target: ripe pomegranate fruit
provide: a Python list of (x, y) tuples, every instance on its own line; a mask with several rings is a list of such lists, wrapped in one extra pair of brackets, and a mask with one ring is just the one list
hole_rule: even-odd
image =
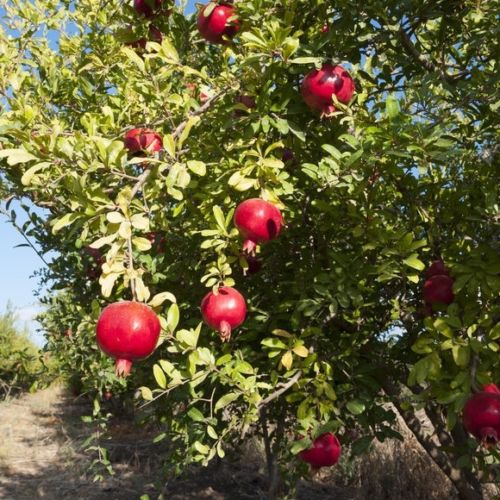
[(124, 140), (124, 145), (132, 154), (143, 153), (148, 154), (158, 152), (163, 148), (163, 144), (161, 136), (156, 132), (152, 130), (144, 128), (134, 128), (126, 133)]
[(221, 340), (225, 342), (230, 340), (232, 330), (242, 324), (245, 319), (247, 310), (244, 297), (234, 288), (224, 286), (219, 288), (217, 295), (212, 291), (205, 295), (201, 303), (201, 311), (205, 322), (211, 327), (219, 332)]
[(244, 116), (247, 114), (247, 110), (248, 110), (253, 109), (256, 107), (256, 103), (255, 98), (249, 95), (241, 95), (236, 98), (236, 103), (239, 104), (243, 105), (246, 109), (246, 110), (240, 109), (235, 109), (234, 114), (239, 117)]
[(301, 92), (304, 100), (310, 108), (320, 110), (325, 116), (333, 113), (336, 109), (332, 101), (332, 96), (336, 95), (337, 100), (342, 103), (347, 104), (351, 99), (354, 94), (355, 89), (355, 85), (354, 81), (348, 72), (341, 66), (335, 66), (328, 63), (323, 65), (320, 70), (315, 69), (310, 72), (304, 79), (301, 86)]
[(139, 302), (123, 301), (108, 305), (102, 311), (97, 323), (96, 332), (96, 338), (99, 348), (108, 355), (116, 359), (115, 373), (119, 376), (127, 376), (130, 372), (133, 361), (149, 356), (154, 350), (158, 341), (161, 329), (159, 319), (150, 307)]
[(450, 276), (444, 275), (434, 275), (425, 281), (423, 291), (424, 300), (428, 304), (443, 304), (448, 305), (452, 303), (454, 299), (454, 294), (452, 289), (454, 280)]
[[(202, 37), (208, 41), (214, 43), (227, 43), (225, 38), (232, 39), (239, 30), (240, 26), (239, 20), (235, 15), (235, 10), (233, 6), (222, 3), (212, 8), (213, 2), (209, 2), (200, 12), (198, 16), (197, 23), (198, 29)], [(209, 6), (212, 10), (206, 16), (205, 12)]]
[(312, 469), (318, 469), (322, 467), (329, 467), (335, 465), (339, 460), (341, 453), (341, 446), (337, 437), (330, 432), (329, 432), (319, 436), (319, 437), (315, 439), (311, 448), (300, 452), (300, 458), (311, 465)]
[(144, 236), (150, 241), (152, 245), (152, 249), (158, 253), (165, 253), (166, 249), (166, 238), (159, 233), (155, 232), (149, 232)]
[(137, 12), (143, 15), (148, 18), (153, 17), (160, 9), (162, 5), (162, 0), (134, 0), (134, 7)]
[(108, 391), (104, 392), (103, 396), (104, 400), (109, 401), (112, 399), (113, 395), (111, 391)]
[(255, 198), (246, 200), (239, 204), (234, 213), (234, 222), (244, 240), (243, 246), (242, 250), (248, 254), (254, 254), (256, 245), (273, 239), (279, 235), (283, 223), (283, 219), (280, 210), (273, 204), (259, 198)]
[(485, 446), (493, 446), (497, 444), (500, 439), (500, 389), (494, 384), (489, 384), (483, 387), (483, 391), (472, 396), (467, 402), (463, 411), (463, 420), (464, 426), (468, 432), (477, 438)]
[(449, 271), (446, 267), (443, 261), (444, 260), (438, 259), (432, 263), (426, 271), (425, 274), (426, 277), (429, 278), (436, 275), (449, 275)]
[(331, 30), (330, 29), (329, 25), (325, 23), (322, 27), (321, 30), (322, 33), (327, 33)]
[(146, 45), (147, 41), (153, 41), (161, 44), (163, 39), (162, 33), (159, 29), (152, 25), (150, 25), (148, 30), (149, 40), (145, 38), (141, 38), (127, 43), (127, 45), (139, 50), (143, 51), (146, 49)]

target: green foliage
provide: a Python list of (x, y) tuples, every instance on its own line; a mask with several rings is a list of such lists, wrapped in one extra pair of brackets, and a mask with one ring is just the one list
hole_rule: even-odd
[[(46, 209), (47, 219), (32, 216), (26, 228), (44, 250), (58, 253), (44, 279), (50, 288), (44, 300), (49, 307), (43, 321), (49, 335), (49, 347), (67, 372), (79, 378), (84, 390), (130, 394), (139, 389), (148, 418), (156, 418), (173, 445), (169, 463), (178, 468), (192, 461), (205, 463), (250, 434), (260, 435), (263, 414), (273, 427), (274, 450), (286, 464), (299, 450), (294, 435), (316, 435), (329, 425), (348, 447), (352, 428), (361, 436), (351, 444), (354, 453), (365, 452), (373, 438), (394, 437), (394, 413), (385, 406), (390, 400), (407, 409), (422, 406), (446, 419), (450, 433), (473, 386), (498, 379), (500, 263), (498, 256), (498, 148), (495, 136), (497, 117), (494, 2), (416, 2), (332, 2), (249, 0), (236, 4), (244, 27), (234, 44), (216, 47), (200, 41), (193, 20), (176, 11), (159, 22), (164, 35), (162, 44), (150, 42), (143, 54), (124, 44), (118, 33), (128, 24), (146, 28), (128, 3), (82, 0), (71, 10), (64, 1), (36, 0), (29, 3), (8, 2), (0, 36), (0, 91), (3, 95), (0, 122), (0, 164), (6, 191)], [(162, 336), (155, 354), (135, 367), (127, 382), (114, 377), (112, 363), (95, 346), (94, 329), (101, 308), (109, 302), (133, 298), (132, 284), (138, 300), (151, 303), (161, 318)], [(236, 205), (248, 197), (261, 197), (280, 206), (287, 225), (278, 239), (259, 248), (264, 269), (253, 276), (244, 276), (240, 239), (231, 219)], [(321, 119), (305, 106), (298, 90), (302, 76), (328, 58), (345, 65), (356, 80), (355, 99), (329, 119)], [(226, 345), (201, 322), (199, 304), (207, 288), (234, 284), (248, 301), (249, 317)], [(421, 293), (424, 267), (441, 255), (453, 275), (456, 300), (424, 320)], [(121, 140), (126, 131), (138, 125), (153, 128), (163, 136), (165, 151), (153, 158), (129, 158)], [(467, 467), (486, 468), (483, 452), (458, 441), (446, 453), (468, 455)], [(153, 230), (166, 238), (165, 251), (159, 251), (146, 237)], [(203, 107), (186, 83), (194, 83), (210, 97)], [(246, 109), (236, 101), (241, 94), (255, 96), (256, 108)], [(105, 261), (97, 264), (84, 248), (99, 249)], [(295, 160), (284, 163), (283, 148), (292, 149)], [(47, 39), (49, 31), (59, 33), (57, 47)], [(331, 28), (326, 34), (321, 29), (326, 20)], [(401, 392), (389, 391), (394, 380)]]
[(39, 352), (29, 339), (27, 332), (19, 329), (16, 325), (16, 317), (15, 312), (9, 304), (6, 310), (0, 316), (0, 400), (28, 389), (37, 387), (41, 384), (40, 376), (43, 366), (39, 359)]

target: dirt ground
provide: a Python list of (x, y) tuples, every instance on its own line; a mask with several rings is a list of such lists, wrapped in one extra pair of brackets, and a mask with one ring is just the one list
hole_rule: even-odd
[[(194, 467), (181, 477), (166, 483), (161, 481), (161, 460), (162, 444), (152, 445), (151, 437), (139, 430), (131, 432), (130, 424), (114, 424), (113, 438), (106, 443), (115, 474), (97, 482), (93, 481), (94, 473), (88, 470), (94, 457), (83, 451), (83, 444), (93, 430), (80, 417), (89, 413), (88, 402), (73, 398), (61, 386), (48, 389), (0, 404), (0, 499), (17, 500), (40, 498), (52, 500), (72, 499), (79, 500), (133, 500), (147, 494), (153, 500), (163, 493), (165, 500), (240, 500), (265, 499), (267, 490), (264, 464), (260, 449), (248, 447), (240, 461), (231, 460), (215, 461), (208, 467)], [(331, 475), (326, 474), (312, 481), (301, 481), (295, 498), (299, 500), (320, 500), (324, 499), (347, 500), (400, 500), (451, 500), (458, 498), (450, 482), (423, 452), (412, 436), (408, 436), (404, 443), (394, 442), (377, 445), (365, 461), (355, 464), (346, 464)], [(345, 485), (345, 476), (349, 476), (349, 484)]]

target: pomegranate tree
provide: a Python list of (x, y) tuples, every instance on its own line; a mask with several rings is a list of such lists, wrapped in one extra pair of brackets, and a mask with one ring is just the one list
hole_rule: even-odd
[(484, 446), (494, 446), (500, 440), (500, 389), (494, 384), (488, 384), (483, 387), (483, 391), (472, 396), (467, 402), (464, 408), (463, 415), (463, 420), (464, 426), (468, 432), (477, 438)]
[(439, 274), (441, 275), (435, 275), (426, 280), (424, 284), (423, 291), (424, 300), (428, 304), (441, 304), (448, 305), (452, 303), (454, 299), (453, 286), (454, 281), (450, 276)]
[(311, 465), (312, 469), (319, 469), (322, 467), (329, 467), (335, 465), (339, 460), (341, 453), (341, 446), (337, 437), (333, 433), (329, 432), (319, 436), (315, 439), (311, 448), (300, 452), (300, 458)]
[(243, 251), (249, 254), (254, 254), (256, 245), (274, 239), (279, 235), (283, 223), (283, 219), (280, 210), (273, 204), (259, 198), (254, 198), (246, 200), (239, 204), (234, 213), (234, 222), (244, 240), (243, 247)]
[(159, 152), (163, 147), (162, 137), (155, 131), (145, 128), (134, 128), (126, 133), (124, 139), (124, 144), (131, 154), (149, 154)]
[(198, 29), (202, 37), (209, 42), (223, 44), (228, 39), (232, 39), (239, 30), (240, 24), (232, 5), (223, 3), (219, 4), (215, 2), (210, 2), (202, 8), (198, 16), (197, 23)]
[(329, 115), (335, 111), (335, 107), (332, 100), (334, 94), (339, 102), (346, 104), (352, 99), (355, 89), (355, 85), (354, 81), (346, 69), (339, 65), (335, 66), (329, 63), (323, 65), (320, 70), (315, 69), (310, 72), (304, 79), (301, 86), (301, 92), (304, 100), (309, 107), (320, 111), (325, 115)]
[(98, 320), (96, 330), (96, 338), (98, 345), (103, 352), (116, 359), (115, 373), (119, 376), (125, 376), (129, 374), (132, 366), (132, 362), (149, 356), (154, 350), (157, 344), (161, 329), (159, 319), (150, 307), (139, 302), (123, 301), (111, 304), (104, 308)]
[(230, 340), (232, 330), (236, 328), (244, 322), (247, 310), (245, 299), (237, 290), (231, 287), (224, 286), (219, 288), (216, 293), (212, 291), (205, 295), (201, 303), (201, 311), (205, 322), (211, 327), (219, 332), (221, 340), (225, 342)]

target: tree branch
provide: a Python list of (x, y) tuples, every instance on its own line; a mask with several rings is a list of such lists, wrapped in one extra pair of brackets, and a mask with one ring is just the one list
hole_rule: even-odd
[(300, 378), (302, 374), (301, 369), (291, 378), (277, 390), (258, 403), (257, 407), (262, 410), (271, 402), (276, 399), (284, 393), (296, 383)]
[(404, 49), (412, 58), (416, 62), (425, 69), (430, 72), (437, 72), (442, 80), (449, 84), (454, 85), (461, 79), (469, 73), (463, 72), (454, 76), (449, 75), (448, 73), (440, 68), (430, 59), (421, 54), (411, 40), (411, 39), (402, 26), (399, 29), (398, 34)]
[[(386, 381), (383, 386), (386, 393), (391, 396), (392, 402), (417, 440), (422, 446), (436, 464), (453, 483), (459, 494), (461, 499), (466, 500), (483, 500), (483, 494), (474, 487), (474, 485), (470, 484), (462, 470), (453, 464), (445, 452), (441, 451), (439, 444), (434, 441), (432, 436), (428, 435), (423, 428), (420, 421), (416, 416), (413, 411), (403, 409), (399, 401), (400, 391), (392, 382)], [(452, 446), (451, 438), (447, 435), (440, 438), (445, 438), (446, 444)]]

